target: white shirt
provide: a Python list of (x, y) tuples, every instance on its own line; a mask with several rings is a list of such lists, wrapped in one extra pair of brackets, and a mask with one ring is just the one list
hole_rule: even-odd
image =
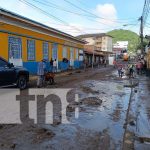
[(55, 67), (57, 66), (57, 62), (55, 60), (53, 63), (54, 68)]

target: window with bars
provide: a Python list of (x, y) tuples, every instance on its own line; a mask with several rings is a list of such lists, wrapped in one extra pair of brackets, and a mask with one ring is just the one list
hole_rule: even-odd
[(75, 50), (76, 60), (78, 60), (79, 56), (79, 50), (77, 49)]
[(56, 59), (57, 61), (57, 57), (58, 45), (57, 43), (53, 43), (52, 46), (52, 59), (55, 60)]
[(34, 61), (35, 59), (35, 40), (27, 40), (27, 45), (28, 59), (30, 61)]
[(48, 60), (49, 60), (49, 46), (48, 42), (44, 42), (43, 45), (43, 59)]
[(16, 37), (12, 36), (10, 37), (9, 38), (9, 58), (18, 59), (19, 59), (23, 56), (21, 56), (22, 49), (22, 45), (21, 38)]
[(63, 58), (67, 58), (67, 47), (65, 45), (63, 48)]

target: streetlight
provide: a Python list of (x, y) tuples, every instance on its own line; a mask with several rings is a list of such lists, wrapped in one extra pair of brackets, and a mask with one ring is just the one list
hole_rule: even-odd
[(123, 25), (124, 27), (132, 25), (137, 25), (135, 24), (125, 24)]

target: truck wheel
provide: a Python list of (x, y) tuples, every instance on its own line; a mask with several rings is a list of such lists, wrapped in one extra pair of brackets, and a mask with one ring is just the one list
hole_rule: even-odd
[(26, 76), (19, 76), (18, 83), (17, 85), (20, 89), (21, 90), (25, 89), (27, 86), (27, 81)]

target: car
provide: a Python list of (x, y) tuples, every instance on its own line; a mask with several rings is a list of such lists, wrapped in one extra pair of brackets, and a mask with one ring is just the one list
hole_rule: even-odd
[(16, 67), (11, 63), (10, 63), (1, 57), (0, 58), (0, 87), (3, 87), (16, 86), (22, 90), (26, 88), (27, 88), (27, 87), (29, 80), (29, 71), (26, 69), (22, 67)]

